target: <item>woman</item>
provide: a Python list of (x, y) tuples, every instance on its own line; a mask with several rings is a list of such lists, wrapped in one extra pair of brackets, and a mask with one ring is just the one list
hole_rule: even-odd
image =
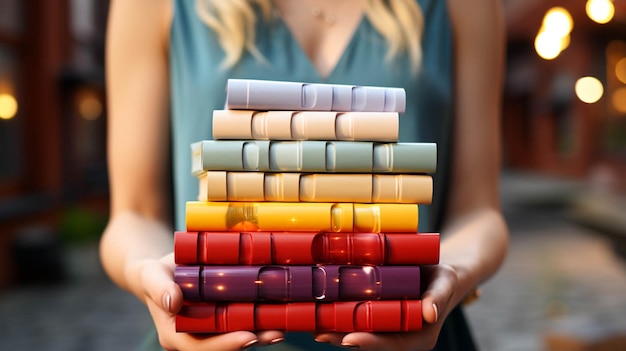
[(254, 333), (245, 331), (202, 337), (175, 332), (174, 315), (182, 305), (182, 293), (173, 281), (172, 231), (184, 228), (184, 203), (195, 198), (197, 190), (190, 174), (190, 143), (211, 137), (211, 110), (224, 108), (226, 78), (245, 78), (402, 87), (407, 91), (407, 110), (401, 118), (400, 141), (437, 141), (440, 159), (435, 180), (436, 186), (433, 205), (420, 211), (420, 231), (438, 230), (442, 233), (441, 264), (428, 273), (429, 283), (423, 297), (424, 330), (414, 333), (390, 334), (355, 333), (314, 335), (316, 342), (373, 350), (469, 350), (474, 348), (458, 305), (482, 282), (494, 275), (503, 260), (508, 242), (507, 229), (499, 207), (499, 120), (503, 51), (501, 6), (497, 0), (391, 0), (387, 1), (363, 0), (229, 0), (137, 0), (112, 1), (107, 46), (107, 84), (109, 100), (109, 156), (111, 195), (111, 219), (101, 241), (101, 257), (104, 268), (115, 283), (137, 296), (149, 308), (162, 347), (169, 350), (233, 350), (282, 342), (285, 336), (279, 330)]

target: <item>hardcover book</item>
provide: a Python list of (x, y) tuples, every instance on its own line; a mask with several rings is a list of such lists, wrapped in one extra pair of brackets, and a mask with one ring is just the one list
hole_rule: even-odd
[(310, 173), (280, 173), (246, 172), (209, 171), (198, 174), (199, 184), (199, 201), (244, 201), (263, 202), (267, 201), (280, 202), (341, 202), (427, 204), (431, 203), (433, 187), (432, 177), (428, 175), (402, 174), (346, 174)]
[(193, 265), (175, 267), (174, 281), (181, 287), (185, 301), (225, 302), (244, 301), (270, 301), (279, 302), (302, 301), (315, 301), (420, 299), (420, 268), (416, 266), (379, 266), (335, 265), (303, 266), (280, 266), (276, 265), (256, 266), (215, 266)]
[(314, 332), (401, 332), (418, 331), (422, 329), (422, 312), (421, 300), (380, 300), (376, 301), (303, 302), (277, 303), (232, 302), (226, 303), (186, 302), (175, 318), (177, 332), (198, 333), (223, 333), (242, 330), (251, 331), (272, 330)]
[(304, 265), (323, 264), (334, 265), (343, 264), (366, 265), (430, 265), (439, 263), (440, 237), (438, 233), (399, 233), (395, 234), (373, 233), (341, 233), (269, 232), (240, 233), (232, 232), (176, 232), (174, 240), (175, 263), (190, 265)]
[(292, 140), (331, 140), (364, 141), (398, 142), (399, 114), (395, 112), (343, 112), (321, 111), (274, 111), (234, 110), (214, 110), (213, 115), (213, 138), (217, 140), (221, 139)]
[(197, 175), (205, 171), (251, 171), (274, 172), (311, 172), (315, 173), (336, 172), (361, 173), (430, 173), (435, 171), (437, 158), (436, 143), (386, 143), (335, 141), (296, 141), (230, 140), (206, 140), (192, 144), (192, 174)]
[(231, 109), (262, 110), (306, 110), (331, 111), (405, 112), (406, 94), (403, 88), (394, 88), (328, 84), (314, 84), (299, 82), (291, 82), (266, 80), (228, 79), (227, 84), (226, 108)]
[(325, 232), (390, 233), (396, 233), (417, 232), (418, 224), (418, 205), (412, 204), (373, 204), (339, 203), (250, 202), (207, 202), (191, 201), (186, 203), (186, 225), (187, 231), (224, 231), (247, 232), (262, 231), (266, 232), (279, 231)]

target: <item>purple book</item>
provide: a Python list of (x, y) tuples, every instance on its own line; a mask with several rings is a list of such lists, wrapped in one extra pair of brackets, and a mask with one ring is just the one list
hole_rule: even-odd
[(262, 80), (229, 79), (227, 83), (227, 89), (226, 108), (231, 109), (260, 110), (335, 111), (374, 112), (393, 112), (404, 113), (406, 100), (405, 90), (401, 88), (361, 86), (294, 82)]
[(318, 301), (416, 299), (420, 299), (420, 266), (365, 266), (343, 265), (299, 266), (178, 266), (175, 270), (175, 280), (182, 290), (184, 299), (188, 301), (279, 301), (283, 302), (294, 301)]

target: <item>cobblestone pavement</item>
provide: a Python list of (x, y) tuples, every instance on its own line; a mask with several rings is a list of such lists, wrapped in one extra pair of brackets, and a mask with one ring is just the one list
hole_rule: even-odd
[[(549, 184), (547, 188), (554, 197), (541, 207), (531, 201), (524, 205), (506, 199), (528, 198), (527, 183), (504, 179), (505, 212), (512, 232), (510, 251), (504, 266), (494, 278), (482, 286), (483, 296), (466, 310), (479, 346), (486, 351), (523, 351), (544, 350), (543, 341), (547, 331), (571, 322), (596, 327), (611, 328), (626, 331), (626, 265), (613, 251), (610, 242), (598, 233), (569, 222), (567, 214), (552, 201), (560, 194), (567, 193), (567, 186), (556, 188)], [(96, 247), (85, 247), (67, 252), (73, 279), (62, 285), (20, 287), (0, 292), (0, 350), (95, 351), (115, 349), (120, 350), (135, 350), (150, 325), (149, 317), (141, 304), (108, 281), (98, 265)], [(534, 188), (543, 200), (550, 195), (542, 189)]]

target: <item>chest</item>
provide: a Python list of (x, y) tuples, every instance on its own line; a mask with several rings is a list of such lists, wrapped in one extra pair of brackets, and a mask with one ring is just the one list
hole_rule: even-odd
[(311, 62), (321, 77), (327, 77), (333, 70), (342, 56), (364, 16), (364, 6), (362, 0), (305, 0), (301, 1), (277, 0), (275, 4), (278, 12), (294, 39)]

